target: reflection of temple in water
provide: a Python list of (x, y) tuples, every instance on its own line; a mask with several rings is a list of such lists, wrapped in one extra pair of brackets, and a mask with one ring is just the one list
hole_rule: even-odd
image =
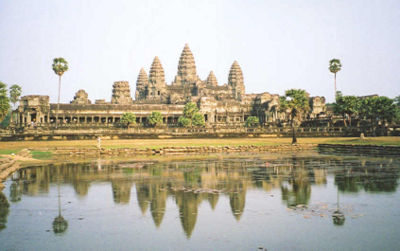
[(0, 193), (0, 231), (6, 228), (7, 218), (7, 217), (9, 213), (9, 209), (10, 205), (5, 195), (1, 192)]
[[(169, 197), (173, 198), (178, 208), (181, 224), (186, 236), (190, 238), (194, 230), (199, 212), (199, 205), (205, 200), (214, 211), (217, 206), (220, 197), (225, 196), (229, 199), (229, 203), (233, 217), (239, 222), (244, 215), (247, 189), (261, 189), (267, 191), (276, 190), (281, 191), (282, 202), (288, 206), (295, 206), (301, 204), (308, 204), (311, 196), (311, 185), (325, 185), (327, 181), (327, 173), (335, 174), (335, 183), (342, 192), (357, 192), (362, 189), (366, 191), (381, 191), (392, 192), (397, 188), (398, 170), (382, 164), (384, 168), (377, 168), (374, 163), (360, 159), (350, 161), (325, 157), (319, 158), (280, 158), (269, 160), (254, 159), (250, 162), (238, 159), (224, 160), (144, 164), (137, 168), (126, 168), (127, 164), (106, 164), (97, 169), (97, 165), (87, 164), (75, 165), (69, 164), (21, 169), (10, 187), (10, 202), (17, 202), (21, 199), (21, 195), (35, 195), (39, 193), (48, 193), (50, 184), (54, 184), (59, 180), (63, 185), (71, 184), (79, 198), (87, 196), (92, 182), (109, 182), (111, 186), (114, 204), (129, 204), (131, 200), (131, 191), (134, 186), (136, 193), (136, 197), (139, 209), (144, 216), (149, 211), (156, 228), (161, 225), (165, 214), (167, 201)], [(0, 227), (4, 224), (9, 209), (0, 203)]]

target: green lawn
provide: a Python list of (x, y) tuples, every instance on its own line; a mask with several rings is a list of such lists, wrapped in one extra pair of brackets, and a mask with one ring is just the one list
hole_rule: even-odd
[(32, 158), (42, 160), (51, 159), (52, 157), (52, 153), (47, 151), (34, 151), (30, 152), (32, 153)]

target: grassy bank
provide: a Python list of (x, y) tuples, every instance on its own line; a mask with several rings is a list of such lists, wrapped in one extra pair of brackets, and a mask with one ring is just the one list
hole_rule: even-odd
[[(223, 138), (221, 139), (142, 139), (120, 140), (102, 140), (102, 147), (111, 149), (112, 148), (137, 148), (141, 149), (148, 148), (177, 147), (192, 146), (229, 146), (252, 145), (260, 146), (271, 145), (283, 145), (291, 143), (291, 138)], [(76, 140), (72, 141), (26, 141), (0, 142), (0, 154), (8, 154), (15, 153), (24, 148), (28, 148), (37, 151), (47, 152), (59, 148), (94, 148), (98, 145), (96, 140)], [(361, 140), (358, 138), (343, 137), (341, 138), (298, 138), (298, 144), (355, 144), (390, 145), (400, 146), (400, 137), (382, 137), (366, 138), (365, 140)]]

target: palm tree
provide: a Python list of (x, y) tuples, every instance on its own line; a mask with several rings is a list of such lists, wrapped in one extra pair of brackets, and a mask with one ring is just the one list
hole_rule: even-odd
[(309, 106), (309, 99), (308, 94), (305, 90), (297, 89), (290, 89), (285, 92), (285, 96), (280, 96), (280, 111), (287, 113), (289, 118), (292, 129), (292, 144), (298, 143), (295, 132), (295, 120), (301, 121), (305, 112), (309, 111), (310, 107)]
[[(58, 95), (57, 112), (57, 114), (59, 110), (60, 98), (61, 82), (61, 78), (64, 73), (68, 70), (68, 63), (65, 59), (60, 57), (61, 58), (55, 58), (53, 61), (52, 68), (56, 75), (57, 74), (59, 77), (59, 82)], [(58, 117), (56, 114), (56, 127), (57, 125)]]
[(336, 73), (341, 70), (341, 68), (342, 66), (340, 61), (341, 60), (333, 58), (335, 59), (330, 60), (329, 64), (329, 68), (330, 72), (334, 73), (334, 82), (335, 94), (335, 98), (337, 94), (336, 81)]

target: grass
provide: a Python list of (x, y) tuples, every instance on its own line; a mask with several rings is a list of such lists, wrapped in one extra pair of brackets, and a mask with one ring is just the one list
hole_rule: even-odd
[[(141, 149), (148, 148), (176, 147), (191, 146), (228, 146), (251, 145), (263, 146), (266, 145), (280, 145), (291, 144), (291, 138), (214, 138), (208, 139), (200, 138), (198, 139), (141, 139), (119, 140), (102, 140), (102, 147), (111, 149), (120, 148), (137, 148)], [(79, 149), (84, 148), (96, 148), (97, 144), (97, 140), (68, 140), (64, 141), (24, 141), (0, 142), (0, 154), (8, 154), (15, 153), (24, 148), (28, 148), (38, 152), (37, 156), (45, 156), (45, 153), (38, 153), (41, 152), (50, 152), (58, 148), (75, 148)], [(393, 145), (400, 146), (400, 137), (379, 137), (367, 138), (364, 140), (354, 137), (331, 137), (329, 138), (298, 138), (298, 144), (348, 144)]]
[(52, 153), (48, 151), (34, 151), (30, 152), (32, 153), (32, 158), (42, 160), (51, 159), (52, 157)]
[(9, 155), (13, 153), (15, 154), (19, 152), (19, 150), (13, 149), (0, 149), (0, 155)]

